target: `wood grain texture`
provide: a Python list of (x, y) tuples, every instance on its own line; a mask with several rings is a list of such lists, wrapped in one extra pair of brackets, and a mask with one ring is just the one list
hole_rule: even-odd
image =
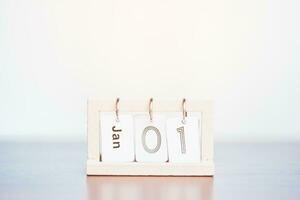
[(215, 161), (216, 173), (214, 177), (134, 177), (86, 176), (85, 172), (86, 152), (86, 143), (29, 143), (0, 141), (0, 199), (7, 200), (29, 199), (34, 200), (60, 199), (67, 200), (87, 199), (92, 200), (129, 199), (133, 200), (144, 199), (180, 200), (185, 199), (197, 200), (201, 199), (206, 200), (236, 200), (254, 200), (264, 200), (268, 199), (277, 200), (287, 199), (292, 200), (298, 200), (300, 196), (300, 143), (282, 144), (257, 144), (253, 143), (245, 144), (215, 144)]

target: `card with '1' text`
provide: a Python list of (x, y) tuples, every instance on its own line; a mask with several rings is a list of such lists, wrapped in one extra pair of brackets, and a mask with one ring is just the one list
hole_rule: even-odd
[(201, 136), (199, 132), (201, 129), (198, 127), (201, 125), (199, 119), (195, 117), (187, 117), (183, 120), (181, 116), (176, 118), (171, 118), (167, 120), (167, 139), (169, 158), (169, 162), (178, 162), (195, 163), (200, 162), (201, 158), (200, 144)]

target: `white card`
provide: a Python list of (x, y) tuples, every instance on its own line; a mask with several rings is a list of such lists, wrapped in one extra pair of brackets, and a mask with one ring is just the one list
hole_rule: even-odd
[(136, 160), (139, 162), (167, 162), (168, 158), (166, 139), (165, 125), (166, 121), (165, 117), (162, 115), (153, 115), (153, 119), (151, 123), (148, 115), (138, 115), (134, 117), (135, 127), (135, 146)]
[(101, 112), (100, 115), (100, 127), (101, 131), (100, 138), (102, 154), (101, 155), (101, 160), (104, 162), (127, 162), (134, 161), (134, 139), (133, 120), (132, 116), (124, 114), (119, 114), (119, 121), (116, 120), (116, 116), (114, 112)]
[(199, 131), (200, 121), (197, 117), (185, 117), (185, 123), (182, 122), (182, 117), (178, 117), (176, 118), (171, 118), (167, 120), (167, 139), (169, 158), (169, 162), (200, 162), (201, 158), (200, 145), (200, 135)]

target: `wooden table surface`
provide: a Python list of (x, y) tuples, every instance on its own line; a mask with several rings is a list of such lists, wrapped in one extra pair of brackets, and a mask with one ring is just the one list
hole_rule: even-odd
[(41, 200), (50, 199), (124, 199), (132, 200), (139, 199), (148, 200), (170, 199), (174, 200), (191, 199), (226, 199), (230, 200), (237, 199), (273, 199), (279, 199), (283, 200), (300, 199), (300, 144), (294, 143), (290, 144), (270, 143), (253, 144), (249, 143), (241, 144), (216, 144), (215, 153), (216, 176), (212, 177), (108, 177), (93, 176), (89, 177), (85, 176), (86, 147), (85, 143), (56, 143), (0, 142), (0, 199), (37, 199)]

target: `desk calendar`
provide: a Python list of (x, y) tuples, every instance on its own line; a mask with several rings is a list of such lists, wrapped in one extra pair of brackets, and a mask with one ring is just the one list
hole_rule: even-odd
[(118, 98), (110, 101), (92, 99), (88, 100), (87, 135), (88, 151), (87, 170), (87, 175), (112, 175), (155, 176), (214, 176), (213, 148), (212, 121), (212, 101), (197, 101), (182, 99), (167, 101), (164, 100), (148, 99), (137, 101), (123, 100)]

